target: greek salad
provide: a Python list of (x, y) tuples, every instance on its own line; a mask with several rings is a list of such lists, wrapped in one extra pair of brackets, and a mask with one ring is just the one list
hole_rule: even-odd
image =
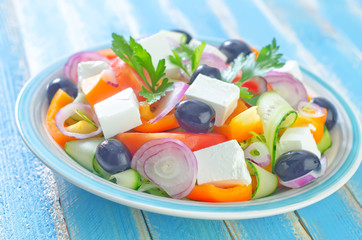
[(186, 31), (174, 30), (161, 32), (137, 40), (113, 34), (112, 48), (73, 54), (65, 64), (63, 76), (50, 81), (46, 90), (49, 106), (46, 118), (46, 125), (55, 142), (60, 145), (71, 158), (88, 170), (116, 184), (142, 192), (160, 196), (208, 202), (237, 202), (269, 196), (278, 188), (299, 188), (322, 176), (327, 169), (327, 159), (323, 154), (333, 144), (329, 132), (336, 125), (337, 115), (335, 107), (328, 99), (309, 96), (303, 83), (303, 76), (296, 61), (289, 60), (284, 63), (275, 39), (259, 51), (239, 39), (226, 40), (218, 47), (193, 38)]

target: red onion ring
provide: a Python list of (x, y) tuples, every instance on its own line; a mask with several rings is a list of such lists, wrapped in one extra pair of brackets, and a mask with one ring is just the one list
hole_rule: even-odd
[(298, 188), (303, 186), (311, 182), (320, 177), (325, 173), (328, 163), (327, 159), (326, 157), (322, 157), (320, 160), (320, 164), (319, 168), (311, 171), (303, 176), (297, 178), (289, 181), (281, 181), (283, 180), (279, 179), (280, 184), (290, 188)]
[(220, 57), (213, 53), (207, 52), (203, 52), (202, 56), (201, 57), (199, 65), (204, 64), (205, 64), (211, 67), (218, 68), (222, 73), (227, 67), (227, 66), (226, 62), (221, 59)]
[[(251, 161), (261, 167), (265, 167), (269, 165), (271, 161), (271, 159), (269, 151), (267, 146), (262, 142), (255, 142), (251, 144), (244, 150), (244, 152), (245, 158)], [(259, 154), (255, 156), (252, 152), (253, 151), (255, 151), (256, 150)]]
[(159, 104), (157, 108), (154, 113), (156, 116), (152, 119), (150, 121), (151, 124), (155, 123), (163, 117), (167, 115), (184, 96), (187, 89), (188, 89), (189, 85), (183, 82), (174, 82), (173, 85), (174, 89), (171, 91), (167, 92), (165, 96), (164, 96), (159, 100)]
[(66, 63), (63, 70), (64, 72), (65, 77), (72, 79), (77, 85), (78, 81), (78, 64), (81, 62), (90, 61), (94, 61), (99, 60), (104, 61), (108, 63), (110, 63), (109, 59), (108, 59), (102, 55), (96, 52), (80, 52), (71, 56)]
[(172, 138), (165, 138), (161, 139), (154, 139), (147, 142), (139, 148), (132, 159), (131, 166), (142, 175), (163, 189), (173, 198), (180, 199), (187, 196), (193, 189), (196, 181), (197, 173), (197, 160), (190, 148), (180, 141)]
[(274, 91), (278, 93), (281, 96), (295, 109), (296, 109), (299, 102), (303, 100), (307, 100), (307, 92), (303, 84), (298, 80), (291, 75), (292, 74), (281, 72), (271, 71), (264, 77), (266, 81), (270, 83)]
[[(297, 109), (298, 113), (306, 117), (309, 117), (316, 118), (324, 116), (326, 113), (326, 112), (325, 108), (321, 107), (318, 105), (317, 104), (306, 101), (303, 100), (298, 103)], [(305, 107), (314, 111), (315, 112), (309, 112), (304, 110)]]
[[(60, 109), (55, 116), (55, 122), (56, 126), (61, 133), (68, 136), (74, 137), (78, 139), (84, 139), (92, 137), (97, 135), (101, 133), (102, 131), (98, 120), (97, 117), (92, 108), (89, 104), (87, 104), (79, 102), (73, 102)], [(97, 130), (93, 132), (88, 134), (84, 134), (69, 132), (65, 129), (64, 124), (67, 119), (74, 114), (75, 114), (77, 109), (88, 116), (95, 122), (98, 127), (98, 129)]]

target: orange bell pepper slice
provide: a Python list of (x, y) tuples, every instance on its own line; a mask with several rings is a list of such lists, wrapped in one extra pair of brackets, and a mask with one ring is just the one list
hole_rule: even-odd
[(291, 127), (309, 127), (309, 124), (312, 124), (315, 128), (315, 130), (312, 130), (311, 128), (311, 132), (316, 143), (317, 143), (322, 139), (324, 131), (324, 129), (325, 117), (323, 122), (323, 118), (315, 118), (303, 116), (300, 114), (298, 114), (298, 116), (295, 122), (294, 123)]
[(256, 107), (252, 107), (242, 112), (231, 120), (229, 124), (225, 124), (219, 127), (214, 127), (214, 131), (218, 133), (224, 134), (230, 140), (235, 139), (238, 141), (242, 141), (247, 139), (253, 136), (250, 132), (254, 132), (258, 134), (263, 131), (262, 123), (260, 117), (257, 112)]
[(198, 201), (209, 202), (233, 202), (246, 201), (252, 199), (252, 184), (246, 185), (238, 185), (234, 187), (228, 188), (219, 188), (212, 185), (206, 184), (196, 185), (191, 192), (187, 197), (187, 198)]
[(49, 106), (46, 118), (46, 125), (48, 129), (49, 132), (53, 138), (60, 146), (64, 147), (65, 143), (68, 141), (72, 140), (76, 140), (76, 138), (68, 136), (65, 135), (60, 132), (56, 126), (55, 121), (55, 116), (60, 109), (69, 104), (73, 102), (73, 98), (66, 93), (66, 92), (61, 89), (59, 89), (54, 96)]

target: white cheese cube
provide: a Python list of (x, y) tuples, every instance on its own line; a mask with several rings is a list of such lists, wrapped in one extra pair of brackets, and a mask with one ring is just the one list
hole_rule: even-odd
[(321, 154), (313, 137), (313, 136), (308, 127), (295, 127), (293, 128), (289, 128), (285, 131), (281, 137), (279, 142), (280, 150), (280, 154), (282, 154), (289, 151), (296, 150), (304, 150), (312, 152), (320, 158)]
[(232, 140), (222, 143), (206, 148), (194, 152), (198, 164), (197, 185), (206, 184), (211, 184), (217, 187), (225, 188), (234, 186), (239, 184), (244, 185), (249, 185), (251, 182), (251, 178), (248, 170), (246, 164), (243, 151), (236, 140)]
[(125, 132), (134, 128), (142, 124), (140, 116), (139, 107), (138, 101), (134, 92), (132, 88), (128, 88), (94, 105), (94, 108), (102, 129), (104, 136), (106, 139), (114, 136), (119, 133)]
[(78, 85), (80, 88), (82, 80), (96, 75), (101, 73), (104, 70), (112, 70), (109, 64), (103, 61), (88, 61), (84, 62), (80, 62), (78, 65)]
[(215, 111), (215, 126), (221, 126), (226, 120), (236, 107), (237, 103), (240, 93), (240, 89), (233, 84), (227, 83), (214, 78), (199, 74), (195, 80), (188, 89), (185, 94), (186, 99), (196, 99), (207, 103), (212, 106)]
[(146, 38), (141, 39), (139, 42), (142, 46), (142, 47), (148, 51), (152, 58), (152, 62), (155, 68), (156, 68), (158, 63), (160, 59), (165, 59), (166, 63), (166, 67), (165, 74), (166, 72), (166, 77), (179, 79), (180, 75), (179, 66), (178, 68), (175, 64), (174, 66), (169, 60), (169, 55), (173, 55), (172, 51), (173, 47), (171, 45), (164, 32), (160, 32), (158, 33), (150, 36)]
[(302, 82), (303, 80), (303, 76), (301, 70), (300, 70), (298, 62), (294, 60), (288, 60), (284, 65), (283, 67), (276, 69), (274, 69), (274, 71), (283, 72), (291, 74), (292, 76)]
[[(218, 48), (209, 44), (206, 44), (205, 49), (204, 47), (204, 52), (206, 52), (214, 54), (224, 61), (225, 63), (227, 60), (227, 56), (221, 52)], [(201, 42), (195, 39), (192, 39), (189, 44), (192, 48), (194, 48), (198, 47), (201, 43)]]

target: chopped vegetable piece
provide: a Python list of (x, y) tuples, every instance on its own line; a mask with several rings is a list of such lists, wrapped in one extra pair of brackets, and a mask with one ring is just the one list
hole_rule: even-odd
[(132, 159), (131, 167), (137, 171), (143, 176), (157, 185), (167, 192), (172, 198), (181, 199), (189, 194), (195, 185), (198, 168), (196, 158), (190, 148), (180, 141), (172, 138), (165, 138), (163, 139), (154, 139), (147, 142), (138, 149)]
[(73, 102), (73, 98), (69, 96), (66, 92), (61, 89), (59, 89), (54, 96), (49, 106), (46, 118), (46, 124), (49, 132), (53, 138), (60, 146), (64, 147), (64, 146), (66, 142), (71, 140), (75, 140), (76, 138), (65, 135), (57, 128), (55, 120), (55, 117), (59, 110), (65, 106)]
[(226, 136), (229, 140), (234, 139), (238, 141), (242, 141), (252, 137), (254, 135), (250, 132), (261, 133), (263, 130), (261, 119), (257, 112), (257, 108), (254, 106), (242, 112), (231, 120), (229, 124), (218, 127), (214, 126), (214, 131), (222, 134)]
[(130, 151), (132, 155), (146, 142), (153, 139), (168, 138), (178, 139), (189, 147), (192, 151), (196, 151), (208, 147), (224, 142), (227, 140), (225, 136), (220, 134), (214, 133), (199, 134), (195, 133), (173, 132), (146, 133), (141, 133), (130, 132), (126, 133), (117, 134), (115, 138), (122, 142), (127, 146)]
[(233, 202), (246, 201), (251, 199), (252, 195), (252, 184), (246, 185), (238, 185), (234, 187), (228, 188), (218, 188), (212, 185), (204, 184), (200, 185), (196, 185), (191, 192), (187, 197), (187, 198), (198, 201), (209, 202)]
[(257, 110), (262, 122), (262, 126), (264, 131), (264, 135), (266, 139), (266, 143), (271, 154), (272, 164), (274, 170), (275, 163), (278, 140), (278, 133), (281, 128), (286, 128), (290, 126), (294, 123), (297, 118), (298, 114), (281, 96), (274, 92), (269, 91), (263, 94), (259, 99), (257, 106)]

